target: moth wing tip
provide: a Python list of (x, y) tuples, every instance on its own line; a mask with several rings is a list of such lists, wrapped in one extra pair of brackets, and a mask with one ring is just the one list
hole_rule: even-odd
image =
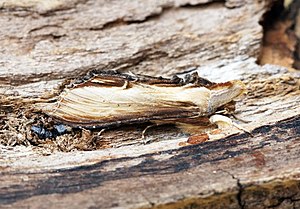
[(232, 82), (234, 86), (236, 86), (241, 89), (241, 92), (238, 97), (241, 96), (246, 95), (248, 93), (246, 84), (242, 81), (240, 80), (233, 80)]

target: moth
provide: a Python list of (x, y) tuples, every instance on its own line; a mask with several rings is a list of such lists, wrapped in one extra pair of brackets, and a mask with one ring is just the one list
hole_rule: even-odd
[(199, 77), (197, 73), (188, 74), (183, 77), (175, 76), (169, 79), (160, 77), (154, 77), (129, 73), (121, 73), (114, 71), (101, 71), (96, 73), (92, 72), (83, 79), (76, 82), (71, 86), (65, 88), (54, 102), (37, 104), (35, 108), (52, 117), (58, 122), (64, 124), (74, 127), (93, 129), (94, 128), (106, 128), (117, 127), (126, 124), (135, 124), (151, 122), (157, 124), (167, 123), (176, 124), (198, 124), (204, 126), (209, 126), (213, 120), (209, 120), (216, 112), (234, 110), (234, 101), (246, 92), (243, 82), (236, 80), (223, 83), (215, 83), (203, 78)]

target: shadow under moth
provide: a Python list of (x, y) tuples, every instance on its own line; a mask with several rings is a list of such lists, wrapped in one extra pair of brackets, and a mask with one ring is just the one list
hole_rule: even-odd
[[(195, 73), (186, 75), (182, 78), (175, 76), (170, 79), (159, 77), (153, 77), (128, 73), (119, 73), (115, 71), (101, 71), (96, 73), (92, 72), (83, 79), (76, 82), (64, 89), (54, 102), (46, 103), (37, 103), (34, 108), (52, 117), (59, 123), (68, 125), (75, 128), (100, 129), (105, 129), (130, 124), (148, 123), (149, 122), (156, 124), (185, 124), (206, 127), (223, 119), (215, 116), (215, 112), (234, 111), (234, 100), (245, 93), (245, 86), (242, 82), (238, 80), (221, 83), (214, 83), (200, 77)], [(39, 129), (33, 126), (32, 130), (39, 135), (42, 130), (44, 133), (44, 138), (47, 138), (47, 130)], [(58, 126), (60, 128), (54, 131), (59, 135), (62, 128)], [(55, 136), (48, 131), (48, 137)]]

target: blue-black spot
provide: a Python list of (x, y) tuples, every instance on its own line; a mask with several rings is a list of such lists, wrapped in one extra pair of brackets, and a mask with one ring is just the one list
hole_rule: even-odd
[(60, 125), (54, 125), (52, 129), (48, 129), (42, 126), (37, 126), (33, 125), (31, 128), (31, 131), (37, 135), (40, 139), (53, 138), (54, 138), (61, 135), (65, 134), (67, 132), (67, 128), (62, 124), (58, 124)]

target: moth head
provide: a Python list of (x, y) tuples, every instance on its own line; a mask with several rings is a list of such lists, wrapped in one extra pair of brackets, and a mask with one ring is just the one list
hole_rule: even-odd
[(245, 84), (242, 81), (238, 80), (233, 80), (235, 81), (231, 81), (224, 83), (219, 83), (215, 85), (210, 88), (211, 92), (209, 103), (209, 113), (212, 114), (219, 108), (235, 101), (247, 93)]

